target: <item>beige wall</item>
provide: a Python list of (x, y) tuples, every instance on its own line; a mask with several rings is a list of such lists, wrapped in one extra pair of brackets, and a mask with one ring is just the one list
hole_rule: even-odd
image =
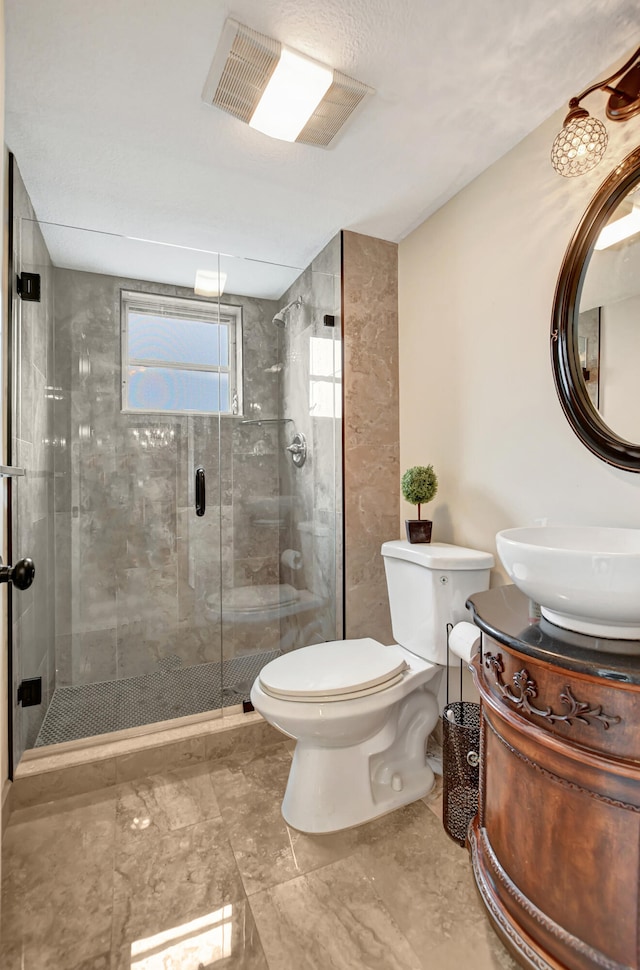
[(369, 636), (386, 643), (392, 642), (392, 637), (383, 561), (380, 552), (381, 542), (399, 537), (398, 518), (400, 488), (398, 427), (397, 250), (396, 244), (346, 231), (343, 235), (342, 265), (345, 398), (344, 423), (344, 453), (346, 638)]
[(599, 410), (606, 423), (622, 437), (632, 441), (637, 440), (640, 426), (640, 399), (638, 393), (638, 361), (640, 357), (640, 295), (602, 306), (600, 338), (600, 364), (601, 390)]
[[(604, 162), (580, 179), (563, 179), (552, 170), (549, 160), (550, 147), (565, 113), (562, 109), (399, 244), (400, 441), (401, 467), (432, 462), (440, 480), (439, 492), (427, 512), (434, 521), (434, 539), (459, 543), (495, 552), (495, 531), (547, 519), (549, 524), (576, 523), (640, 527), (640, 475), (619, 471), (595, 458), (577, 439), (563, 415), (554, 387), (549, 352), (550, 321), (555, 287), (564, 252), (593, 193), (616, 164), (640, 141), (640, 117), (618, 126), (607, 121), (611, 141)], [(587, 107), (595, 113), (605, 101), (595, 94)], [(492, 584), (507, 581), (503, 572), (497, 569)], [(411, 508), (402, 502), (401, 519)]]

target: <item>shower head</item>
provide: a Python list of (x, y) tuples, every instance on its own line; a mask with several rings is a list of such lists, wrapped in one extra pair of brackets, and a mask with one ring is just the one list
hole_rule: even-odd
[(303, 301), (301, 297), (297, 297), (295, 300), (289, 303), (275, 314), (272, 321), (277, 326), (283, 328), (286, 322), (285, 316), (288, 311), (295, 306), (296, 307), (302, 306)]

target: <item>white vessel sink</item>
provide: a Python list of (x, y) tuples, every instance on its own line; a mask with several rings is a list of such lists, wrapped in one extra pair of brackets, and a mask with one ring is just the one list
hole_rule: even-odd
[(498, 553), (510, 578), (517, 587), (540, 606), (542, 615), (551, 622), (563, 628), (594, 636), (623, 639), (640, 639), (640, 529), (593, 527), (540, 527), (509, 528), (496, 535)]

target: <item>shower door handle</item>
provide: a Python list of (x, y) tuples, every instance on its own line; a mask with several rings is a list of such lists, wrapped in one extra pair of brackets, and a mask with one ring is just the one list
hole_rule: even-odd
[(206, 509), (206, 495), (205, 472), (204, 467), (200, 466), (196, 469), (195, 476), (195, 511), (197, 516), (204, 516)]
[(28, 589), (32, 584), (35, 577), (35, 567), (33, 561), (29, 558), (24, 558), (16, 562), (14, 566), (1, 565), (1, 558), (0, 561), (0, 583), (12, 583), (17, 589), (24, 590)]

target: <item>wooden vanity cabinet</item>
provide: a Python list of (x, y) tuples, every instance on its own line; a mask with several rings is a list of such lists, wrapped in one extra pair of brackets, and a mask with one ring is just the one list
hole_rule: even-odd
[(481, 766), (479, 812), (470, 827), (468, 840), (477, 887), (496, 929), (521, 966), (538, 970), (640, 970), (640, 642), (596, 639), (563, 631), (544, 620), (529, 620), (529, 601), (513, 586), (474, 595), (467, 603), (483, 633), (481, 651), (471, 663), (481, 700)]

